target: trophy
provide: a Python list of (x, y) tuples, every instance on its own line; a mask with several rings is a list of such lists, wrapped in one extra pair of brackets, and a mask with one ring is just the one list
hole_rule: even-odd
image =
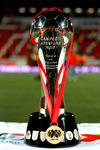
[(29, 145), (41, 147), (61, 147), (65, 146), (65, 147), (77, 145), (80, 141), (80, 139), (78, 129), (76, 124), (75, 119), (73, 114), (69, 112), (64, 112), (64, 99), (63, 94), (66, 77), (68, 70), (68, 66), (70, 59), (70, 55), (72, 46), (74, 31), (73, 24), (72, 22), (64, 12), (57, 8), (50, 8), (44, 10), (36, 15), (33, 20), (31, 26), (30, 33), (31, 37), (31, 41), (33, 42), (37, 60), (39, 70), (41, 79), (42, 87), (42, 95), (40, 99), (40, 112), (35, 112), (30, 115), (30, 119), (29, 120), (25, 137), (25, 143)]

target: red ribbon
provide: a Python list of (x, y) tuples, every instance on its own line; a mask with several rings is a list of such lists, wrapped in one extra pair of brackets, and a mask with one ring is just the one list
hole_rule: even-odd
[(67, 74), (69, 61), (70, 61), (70, 56), (72, 45), (73, 39), (73, 35), (70, 41), (71, 42), (66, 43), (68, 44), (70, 43), (69, 51), (68, 54), (66, 63), (63, 76), (61, 85), (60, 86), (59, 92), (58, 94), (58, 98), (57, 95), (58, 84), (59, 78), (61, 74), (63, 67), (64, 64), (62, 64), (62, 65), (57, 76), (55, 87), (54, 98), (54, 109), (52, 106), (52, 102), (51, 98), (50, 91), (48, 93), (48, 90), (45, 84), (42, 73), (43, 72), (45, 77), (47, 81), (47, 83), (49, 88), (49, 84), (47, 76), (44, 68), (42, 64), (40, 59), (38, 57), (36, 53), (36, 56), (37, 60), (40, 73), (40, 75), (42, 83), (43, 88), (46, 101), (47, 105), (50, 118), (50, 119), (52, 123), (57, 123), (58, 118), (59, 114), (59, 112), (61, 104), (63, 94), (65, 82)]
[[(50, 91), (48, 91), (47, 86), (46, 87), (43, 77), (43, 73), (45, 77), (46, 78), (48, 87), (49, 87), (49, 84), (45, 69), (44, 68), (40, 59), (38, 57), (36, 52), (36, 56), (37, 60), (40, 73), (40, 75), (42, 83), (43, 88), (46, 101), (47, 105), (50, 118), (51, 122), (53, 123), (57, 123), (58, 118), (59, 114), (59, 112), (61, 104), (63, 94), (65, 82), (67, 74), (69, 61), (70, 61), (70, 56), (72, 45), (74, 33), (74, 31), (71, 39), (67, 44), (66, 42), (65, 46), (68, 46), (70, 44), (69, 50), (66, 63), (64, 71), (62, 80), (59, 91), (58, 96), (57, 95), (58, 84), (59, 78), (61, 74), (64, 64), (63, 63), (58, 73), (55, 86), (54, 99), (54, 107), (53, 109), (52, 103)], [(31, 29), (30, 31), (31, 35), (31, 39), (33, 43), (38, 44), (34, 39), (32, 35), (32, 27), (31, 25)], [(41, 12), (39, 14), (34, 17), (33, 22), (35, 19)], [(42, 12), (49, 10), (47, 9), (43, 11)], [(55, 9), (53, 8), (48, 8), (51, 9)]]
[[(51, 121), (52, 109), (52, 105), (51, 96), (52, 95), (48, 94), (48, 91), (43, 78), (42, 72), (43, 72), (47, 81), (48, 85), (49, 88), (49, 84), (47, 76), (44, 68), (42, 64), (40, 59), (38, 57), (36, 52), (35, 52), (38, 65), (41, 79), (44, 92), (47, 105), (50, 118)], [(49, 92), (50, 94), (50, 91)]]
[[(57, 102), (54, 102), (54, 106), (52, 114), (51, 122), (53, 123), (57, 123), (59, 112), (61, 104), (61, 102), (63, 94), (65, 82), (67, 74), (69, 61), (70, 61), (70, 56), (72, 45), (73, 39), (73, 35), (71, 41), (71, 42), (69, 50), (67, 59), (65, 67), (63, 76), (61, 85), (60, 86), (60, 87), (59, 91), (58, 96), (55, 101)], [(56, 86), (59, 84), (57, 82)], [(57, 87), (54, 88), (56, 89)]]

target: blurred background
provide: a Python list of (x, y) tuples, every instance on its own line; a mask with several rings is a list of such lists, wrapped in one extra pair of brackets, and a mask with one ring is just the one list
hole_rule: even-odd
[(71, 18), (73, 23), (74, 23), (75, 33), (72, 52), (69, 70), (68, 75), (66, 81), (64, 93), (65, 105), (65, 110), (74, 113), (78, 123), (83, 122), (100, 122), (100, 116), (99, 118), (100, 110), (100, 6), (96, 0), (91, 2), (87, 1), (82, 1), (77, 3), (73, 3), (73, 1), (59, 0), (52, 1), (28, 0), (4, 0), (0, 2), (0, 121), (27, 122), (29, 117), (30, 113), (34, 112), (39, 111), (40, 107), (41, 86), (41, 82), (39, 76), (33, 45), (31, 44), (30, 37), (30, 27), (32, 20), (37, 13), (46, 8), (55, 7), (59, 8), (65, 12)]

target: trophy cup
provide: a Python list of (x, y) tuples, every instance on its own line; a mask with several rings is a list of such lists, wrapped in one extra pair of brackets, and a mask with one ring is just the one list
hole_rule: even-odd
[(75, 119), (73, 114), (69, 112), (64, 112), (64, 99), (63, 94), (66, 76), (67, 75), (69, 60), (70, 62), (70, 56), (72, 45), (74, 32), (73, 25), (72, 21), (59, 9), (57, 8), (50, 8), (44, 10), (35, 16), (32, 22), (30, 33), (31, 35), (31, 39), (34, 45), (36, 50), (35, 51), (38, 65), (42, 84), (42, 94), (40, 102), (40, 112), (36, 112), (31, 114), (29, 120), (25, 137), (25, 143), (29, 145), (41, 147), (59, 147), (66, 146), (64, 147), (77, 145), (80, 141), (78, 129), (76, 124)]

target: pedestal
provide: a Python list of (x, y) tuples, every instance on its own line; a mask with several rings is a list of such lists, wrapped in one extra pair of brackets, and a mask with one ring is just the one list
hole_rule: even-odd
[[(49, 148), (56, 147), (67, 147), (77, 145), (80, 141), (80, 139), (76, 123), (75, 124), (75, 119), (73, 114), (68, 112), (65, 113), (59, 116), (58, 119), (57, 126), (61, 128), (64, 134), (64, 138), (63, 139), (60, 143), (56, 144), (52, 144), (47, 141), (46, 138), (46, 130), (50, 127), (51, 123), (49, 116), (46, 116), (46, 117), (38, 112), (34, 113), (33, 112), (30, 116), (29, 122), (28, 124), (26, 133), (25, 138), (25, 143), (32, 146), (43, 147), (51, 147)], [(52, 133), (51, 135), (53, 135)]]

